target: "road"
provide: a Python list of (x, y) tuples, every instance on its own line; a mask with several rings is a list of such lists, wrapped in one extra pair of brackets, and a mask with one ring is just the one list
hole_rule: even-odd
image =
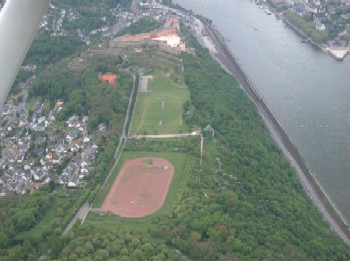
[(211, 55), (222, 64), (229, 73), (233, 75), (240, 84), (241, 88), (245, 91), (256, 105), (261, 115), (269, 129), (271, 134), (279, 145), (282, 151), (291, 164), (295, 169), (305, 190), (313, 202), (322, 214), (325, 219), (330, 225), (331, 229), (337, 233), (346, 243), (350, 245), (350, 234), (345, 221), (337, 209), (325, 193), (322, 188), (308, 168), (300, 154), (290, 139), (280, 123), (272, 112), (268, 105), (264, 100), (246, 74), (223, 42), (221, 38), (215, 30), (211, 26), (206, 25), (207, 32), (218, 50), (218, 53)]
[(78, 212), (76, 214), (72, 220), (71, 221), (66, 228), (63, 233), (63, 235), (69, 232), (77, 221), (78, 219), (82, 220), (82, 222), (84, 221), (90, 209), (88, 202), (85, 202)]

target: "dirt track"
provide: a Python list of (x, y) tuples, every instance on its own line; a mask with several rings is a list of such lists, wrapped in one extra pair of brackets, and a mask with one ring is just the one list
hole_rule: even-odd
[(241, 88), (245, 91), (256, 105), (260, 113), (274, 138), (280, 146), (283, 152), (294, 168), (295, 168), (304, 187), (311, 199), (329, 223), (331, 227), (346, 243), (350, 245), (350, 233), (345, 222), (339, 214), (338, 211), (326, 195), (308, 168), (304, 160), (295, 146), (283, 128), (259, 93), (257, 91), (253, 83), (249, 79), (246, 74), (230, 52), (223, 42), (222, 38), (210, 25), (206, 24), (206, 29), (210, 36), (218, 51), (214, 56), (236, 79), (240, 84)]

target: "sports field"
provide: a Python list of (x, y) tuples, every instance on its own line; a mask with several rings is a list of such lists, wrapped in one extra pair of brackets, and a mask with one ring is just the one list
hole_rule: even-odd
[(184, 85), (179, 85), (172, 81), (170, 77), (158, 72), (159, 73), (152, 74), (148, 81), (147, 91), (145, 91), (145, 87), (142, 85), (142, 92), (138, 92), (138, 96), (130, 133), (131, 135), (160, 134), (174, 134), (188, 132), (188, 128), (183, 121), (183, 103), (191, 97), (188, 88)]
[(152, 214), (160, 209), (164, 203), (174, 174), (174, 167), (168, 160), (161, 158), (155, 158), (138, 158), (125, 161), (116, 178), (108, 194), (103, 203), (101, 208), (122, 217), (134, 218), (143, 217)]
[(174, 152), (161, 152), (141, 151), (139, 152), (123, 152), (117, 165), (100, 194), (98, 196), (92, 208), (102, 208), (103, 203), (107, 197), (108, 194), (121, 171), (123, 164), (129, 160), (140, 158), (162, 158), (172, 163), (175, 170), (164, 204), (159, 210), (150, 215), (138, 218), (125, 218), (111, 213), (106, 217), (100, 217), (94, 213), (90, 212), (85, 222), (92, 225), (109, 229), (116, 228), (114, 229), (127, 227), (134, 230), (147, 230), (153, 223), (158, 218), (165, 215), (169, 215), (170, 212), (177, 197), (181, 197), (183, 192), (182, 188), (187, 179), (184, 174), (184, 170), (186, 163), (192, 157), (187, 154)]

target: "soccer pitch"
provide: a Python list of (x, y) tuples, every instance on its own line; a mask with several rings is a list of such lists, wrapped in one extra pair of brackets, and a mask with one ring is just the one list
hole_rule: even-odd
[(170, 78), (160, 73), (156, 73), (149, 77), (148, 84), (146, 92), (139, 92), (138, 96), (130, 133), (132, 135), (142, 135), (149, 134), (147, 135), (162, 134), (175, 134), (188, 132), (188, 128), (183, 120), (183, 103), (191, 97), (187, 86), (174, 83)]

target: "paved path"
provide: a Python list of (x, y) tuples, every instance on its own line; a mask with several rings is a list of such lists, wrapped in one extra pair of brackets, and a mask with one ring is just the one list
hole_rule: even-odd
[[(131, 108), (131, 107), (133, 103), (134, 94), (136, 90), (135, 91), (136, 83), (136, 78), (135, 74), (131, 77), (133, 77), (133, 84), (129, 99), (128, 107), (126, 112), (125, 121), (124, 119), (124, 124), (121, 136), (121, 138), (126, 138), (124, 137), (128, 136), (129, 130), (131, 126), (132, 115), (130, 115), (130, 110), (133, 110), (134, 112), (134, 108)], [(136, 102), (135, 100), (134, 107), (136, 106)], [(127, 128), (128, 123), (129, 121), (129, 125)]]
[(63, 234), (65, 234), (69, 232), (77, 221), (79, 218), (83, 223), (85, 219), (86, 218), (88, 213), (90, 209), (88, 202), (85, 202), (78, 212), (76, 214), (64, 231)]

